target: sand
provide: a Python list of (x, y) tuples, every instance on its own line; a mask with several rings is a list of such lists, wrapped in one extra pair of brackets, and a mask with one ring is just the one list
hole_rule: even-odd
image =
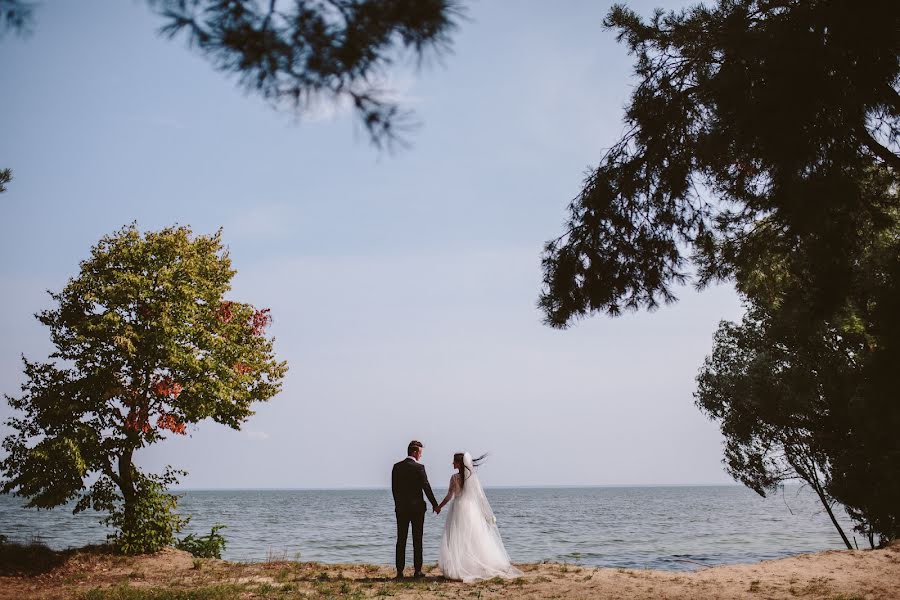
[(442, 579), (436, 566), (429, 567), (427, 579), (394, 581), (390, 567), (365, 565), (334, 565), (278, 560), (261, 563), (236, 563), (210, 559), (196, 559), (184, 552), (172, 549), (141, 557), (122, 557), (97, 549), (57, 553), (48, 560), (8, 561), (0, 566), (0, 599), (51, 598), (98, 600), (106, 599), (177, 598), (354, 598), (434, 599), (443, 598), (577, 599), (586, 598), (658, 599), (772, 599), (821, 598), (835, 600), (900, 598), (900, 542), (882, 550), (830, 551), (756, 563), (705, 568), (691, 572), (678, 572), (590, 567), (553, 563), (521, 566), (525, 577), (511, 581), (492, 580), (469, 585)]

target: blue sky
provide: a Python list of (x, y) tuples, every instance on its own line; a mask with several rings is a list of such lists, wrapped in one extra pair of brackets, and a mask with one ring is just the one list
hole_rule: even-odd
[[(21, 381), (20, 354), (42, 359), (49, 352), (48, 333), (30, 315), (50, 304), (45, 290), (61, 288), (98, 238), (134, 220), (145, 230), (182, 222), (203, 233), (222, 228), (236, 268), (233, 298), (272, 308), (277, 352), (291, 367), (283, 393), (259, 409), (241, 433), (205, 421), (190, 435), (140, 452), (139, 461), (152, 470), (168, 463), (188, 469), (187, 487), (331, 487), (387, 485), (391, 462), (400, 458), (410, 437), (423, 440), (433, 481), (449, 477), (451, 454), (460, 449), (493, 453), (482, 474), (487, 485), (723, 483), (720, 434), (693, 406), (694, 379), (720, 319), (740, 316), (738, 300), (729, 286), (680, 293), (681, 302), (653, 313), (593, 318), (563, 332), (544, 327), (535, 306), (540, 287), (540, 246), (560, 232), (568, 200), (578, 192), (584, 174), (622, 131), (622, 110), (631, 88), (631, 60), (600, 23), (610, 2), (471, 2), (450, 54), (420, 70), (401, 62), (389, 82), (420, 123), (408, 149), (387, 155), (372, 148), (350, 112), (323, 104), (305, 119), (274, 110), (257, 97), (246, 94), (178, 40), (168, 41), (155, 34), (161, 22), (142, 1), (54, 1), (41, 3), (33, 36), (0, 40), (0, 166), (13, 168), (15, 180), (0, 200), (0, 304), (0, 392), (15, 393)], [(645, 16), (664, 0), (629, 3)]]

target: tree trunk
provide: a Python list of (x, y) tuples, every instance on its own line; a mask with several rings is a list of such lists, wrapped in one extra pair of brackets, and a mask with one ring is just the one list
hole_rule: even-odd
[(134, 481), (134, 469), (132, 461), (134, 448), (130, 447), (125, 449), (119, 457), (118, 465), (119, 477), (119, 486), (124, 500), (123, 513), (123, 521), (122, 526), (123, 532), (129, 529), (133, 520), (133, 510), (136, 493)]
[(806, 452), (800, 451), (794, 456), (788, 456), (788, 460), (797, 475), (813, 487), (832, 522), (849, 551), (854, 549), (838, 522), (832, 510), (829, 502), (820, 483), (818, 475), (819, 470), (816, 461)]
[(813, 484), (814, 489), (823, 505), (832, 522), (845, 544), (848, 550), (854, 549), (849, 540), (843, 531), (836, 518), (826, 496), (816, 480)]

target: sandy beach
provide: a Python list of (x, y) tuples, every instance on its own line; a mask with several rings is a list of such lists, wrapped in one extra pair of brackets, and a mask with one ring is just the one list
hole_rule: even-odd
[(38, 599), (133, 600), (151, 599), (356, 598), (436, 599), (441, 598), (524, 598), (723, 599), (744, 598), (765, 599), (821, 598), (835, 600), (900, 598), (900, 542), (882, 550), (830, 551), (750, 564), (720, 566), (684, 572), (585, 567), (571, 564), (548, 563), (520, 565), (526, 575), (513, 581), (493, 580), (468, 585), (443, 579), (437, 567), (431, 564), (426, 579), (394, 581), (390, 567), (357, 564), (337, 565), (274, 559), (263, 563), (237, 563), (211, 559), (196, 559), (186, 552), (172, 549), (141, 557), (122, 557), (101, 549), (81, 549), (62, 553), (33, 549), (5, 550), (0, 567), (0, 600)]

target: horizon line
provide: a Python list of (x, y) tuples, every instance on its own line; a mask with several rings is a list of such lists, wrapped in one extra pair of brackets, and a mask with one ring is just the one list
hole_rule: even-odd
[[(655, 484), (651, 483), (631, 484), (534, 484), (512, 485), (497, 485), (485, 486), (486, 489), (589, 489), (612, 488), (655, 488), (668, 487), (672, 488), (683, 487), (747, 487), (737, 482), (729, 483), (665, 483)], [(244, 487), (177, 487), (169, 488), (170, 491), (317, 491), (389, 491), (391, 486), (350, 485), (352, 486), (328, 487), (322, 486), (300, 487), (266, 486)], [(446, 486), (431, 486), (440, 489)]]

